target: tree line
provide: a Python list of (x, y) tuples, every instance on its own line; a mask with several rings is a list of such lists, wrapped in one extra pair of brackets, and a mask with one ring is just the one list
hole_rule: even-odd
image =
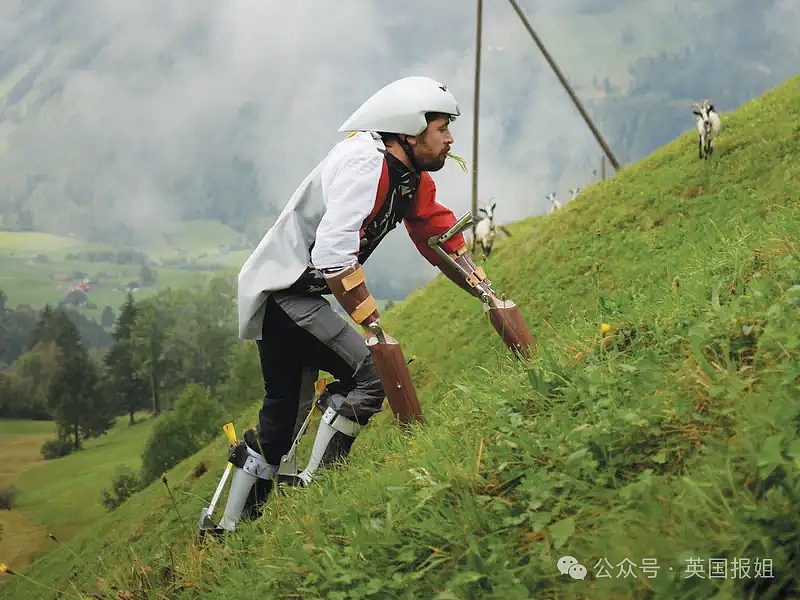
[[(0, 372), (4, 371), (29, 349), (31, 339), (38, 323), (41, 311), (27, 305), (19, 305), (15, 308), (10, 308), (7, 294), (0, 288)], [(92, 351), (106, 349), (112, 342), (111, 335), (104, 329), (114, 326), (114, 313), (110, 306), (104, 309), (100, 325), (93, 319), (88, 318), (72, 308), (68, 302), (63, 301), (58, 305), (63, 307), (63, 311), (77, 328), (88, 349)], [(0, 417), (38, 418), (28, 414), (6, 414), (0, 402)]]
[[(236, 321), (235, 282), (232, 277), (216, 276), (207, 285), (165, 290), (137, 302), (129, 292), (114, 321), (110, 345), (105, 349), (90, 348), (64, 308), (47, 306), (38, 314), (33, 331), (22, 352), (6, 370), (0, 370), (0, 417), (50, 419), (56, 423), (57, 437), (47, 442), (42, 450), (46, 458), (55, 458), (81, 448), (82, 441), (106, 433), (121, 416), (127, 417), (131, 425), (135, 424), (137, 411), (146, 411), (156, 415), (170, 409), (189, 385), (198, 386), (229, 414), (254, 401), (250, 390), (257, 389), (258, 359), (254, 348), (238, 339)], [(4, 324), (0, 313), (0, 328)]]

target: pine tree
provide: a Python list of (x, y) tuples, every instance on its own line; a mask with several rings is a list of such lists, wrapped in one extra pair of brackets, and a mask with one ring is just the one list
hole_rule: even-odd
[[(7, 296), (2, 288), (0, 288), (0, 348), (5, 347), (5, 339), (8, 333), (7, 328), (4, 322), (5, 307), (7, 300)], [(0, 352), (0, 356), (3, 354)]]
[(69, 318), (66, 312), (60, 308), (54, 309), (48, 304), (41, 312), (27, 349), (32, 351), (39, 343), (50, 342), (55, 342), (63, 352), (72, 352), (82, 345), (82, 341), (79, 330)]
[(113, 327), (115, 322), (115, 317), (113, 309), (109, 306), (105, 306), (102, 312), (101, 317), (101, 327), (106, 328)]
[(145, 406), (147, 402), (148, 390), (147, 383), (143, 378), (137, 366), (133, 342), (133, 336), (137, 313), (132, 294), (129, 293), (116, 321), (112, 335), (114, 343), (105, 356), (104, 361), (106, 375), (105, 388), (118, 408), (128, 413), (131, 425), (135, 424), (135, 412)]
[(135, 361), (145, 375), (149, 383), (153, 414), (158, 415), (161, 411), (161, 404), (160, 393), (164, 380), (167, 376), (171, 362), (167, 355), (167, 330), (175, 319), (161, 303), (164, 299), (161, 293), (154, 298), (150, 298), (140, 304), (138, 308), (132, 337)]
[(32, 334), (26, 350), (30, 351), (41, 341), (55, 340), (51, 333), (54, 316), (53, 310), (50, 304), (46, 304), (43, 310), (40, 312), (36, 326)]
[(50, 385), (48, 396), (48, 405), (60, 429), (72, 436), (74, 446), (76, 450), (80, 449), (81, 431), (81, 424), (83, 417), (90, 408), (86, 392), (94, 383), (88, 363), (78, 352), (62, 356), (56, 373)]
[(80, 449), (80, 439), (102, 434), (113, 425), (113, 407), (110, 402), (105, 402), (100, 390), (98, 370), (82, 343), (79, 331), (63, 310), (48, 310), (39, 323), (35, 332), (36, 342), (54, 341), (59, 348), (58, 367), (50, 383), (47, 396), (48, 406), (60, 430), (72, 436), (75, 449)]

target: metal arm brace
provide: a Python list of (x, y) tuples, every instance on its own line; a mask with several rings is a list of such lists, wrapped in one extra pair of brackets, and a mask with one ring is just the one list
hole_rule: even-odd
[[(428, 246), (434, 250), (442, 259), (464, 277), (465, 281), (469, 278), (470, 274), (464, 267), (456, 262), (440, 245), (443, 244), (472, 225), (473, 221), (473, 215), (468, 211), (454, 223), (454, 225), (442, 234), (430, 237), (428, 240)], [(481, 299), (488, 305), (493, 307), (496, 305), (491, 296), (487, 291), (481, 289)], [(487, 284), (487, 288), (494, 294), (494, 290)]]

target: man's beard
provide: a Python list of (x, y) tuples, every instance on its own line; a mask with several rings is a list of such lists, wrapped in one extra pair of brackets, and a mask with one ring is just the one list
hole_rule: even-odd
[(446, 154), (442, 156), (438, 156), (434, 158), (429, 158), (425, 160), (421, 160), (415, 156), (415, 160), (420, 170), (425, 171), (434, 172), (442, 169), (446, 161), (447, 157)]

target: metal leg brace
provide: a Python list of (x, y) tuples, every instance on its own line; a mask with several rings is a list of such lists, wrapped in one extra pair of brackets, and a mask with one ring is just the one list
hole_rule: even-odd
[[(314, 396), (322, 391), (327, 380), (314, 381), (318, 371), (308, 371), (303, 384), (294, 440), (289, 450), (281, 459), (280, 465), (268, 465), (261, 454), (253, 449), (244, 441), (237, 441), (234, 436), (229, 438), (231, 443), (227, 465), (209, 505), (202, 509), (198, 523), (198, 537), (202, 538), (207, 532), (218, 534), (233, 530), (240, 519), (244, 516), (252, 516), (256, 507), (247, 505), (258, 501), (258, 496), (269, 494), (274, 482), (294, 484), (302, 483), (296, 467), (296, 450), (302, 437), (309, 426), (315, 405)], [(224, 513), (217, 525), (213, 520), (213, 512), (232, 471), (233, 475)], [(303, 411), (307, 411), (305, 419), (300, 422)], [(317, 406), (321, 412), (325, 412), (325, 407)], [(252, 429), (245, 437), (253, 434)]]

